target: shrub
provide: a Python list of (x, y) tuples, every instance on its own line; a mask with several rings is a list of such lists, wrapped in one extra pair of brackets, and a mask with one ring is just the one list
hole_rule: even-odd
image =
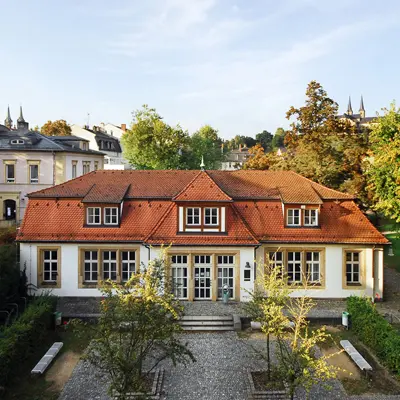
[(55, 298), (50, 296), (42, 296), (37, 298), (30, 304), (22, 315), (10, 326), (0, 332), (0, 386), (5, 386), (10, 376), (17, 374), (21, 365), (45, 339), (52, 321), (52, 313), (55, 308)]
[(400, 376), (400, 335), (378, 312), (375, 306), (369, 298), (352, 296), (347, 299), (347, 307), (351, 317), (352, 329), (362, 342), (374, 350), (380, 360), (391, 370)]

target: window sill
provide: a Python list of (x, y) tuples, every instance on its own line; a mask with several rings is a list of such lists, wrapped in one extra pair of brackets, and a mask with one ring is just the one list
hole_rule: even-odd
[(362, 287), (362, 284), (360, 283), (347, 283), (346, 281), (346, 287)]

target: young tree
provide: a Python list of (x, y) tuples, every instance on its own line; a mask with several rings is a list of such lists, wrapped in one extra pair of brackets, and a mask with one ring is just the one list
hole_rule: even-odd
[(290, 298), (287, 304), (287, 323), (288, 329), (279, 333), (277, 338), (278, 346), (278, 356), (283, 377), (288, 387), (290, 399), (294, 399), (294, 395), (297, 388), (302, 386), (308, 394), (313, 385), (326, 382), (337, 377), (338, 368), (328, 363), (327, 360), (340, 352), (327, 356), (316, 356), (316, 347), (325, 342), (330, 338), (324, 327), (316, 330), (310, 331), (308, 328), (307, 316), (315, 304), (312, 299), (305, 295), (301, 297)]
[(267, 255), (266, 263), (258, 269), (254, 292), (250, 292), (251, 300), (245, 306), (246, 313), (255, 321), (260, 322), (262, 332), (265, 333), (267, 341), (267, 352), (266, 356), (267, 362), (267, 375), (268, 381), (271, 381), (272, 368), (271, 355), (271, 343), (270, 339), (271, 335), (279, 337), (283, 332), (288, 322), (286, 317), (283, 311), (286, 305), (291, 290), (286, 283), (286, 277), (281, 267), (274, 266), (273, 261)]
[(375, 203), (375, 209), (382, 212), (387, 216), (396, 220), (396, 222), (400, 222), (400, 109), (396, 109), (395, 103), (392, 103), (389, 109), (384, 109), (384, 115), (375, 121), (369, 136), (371, 148), (368, 171), (368, 177), (369, 187), (373, 192)]
[(258, 143), (253, 147), (249, 149), (249, 157), (243, 165), (243, 169), (264, 170), (269, 169), (271, 164), (270, 159), (270, 154), (266, 154), (262, 145)]
[(53, 122), (49, 120), (48, 122), (43, 125), (40, 131), (43, 134), (47, 136), (67, 136), (71, 135), (71, 127), (69, 126), (65, 120), (57, 120)]
[(124, 147), (124, 155), (128, 161), (138, 169), (178, 169), (187, 168), (182, 163), (182, 155), (187, 149), (189, 141), (189, 137), (187, 132), (182, 130), (181, 126), (172, 127), (164, 122), (159, 114), (154, 109), (144, 105), (142, 109), (133, 112), (133, 123), (131, 128), (123, 135), (122, 140)]
[[(107, 281), (102, 290), (104, 298), (101, 303), (101, 314), (96, 329), (96, 336), (89, 348), (87, 355), (89, 361), (107, 374), (111, 381), (109, 392), (113, 393), (117, 392), (120, 400), (126, 400), (129, 392), (142, 392), (146, 391), (144, 384), (146, 376), (164, 359), (171, 359), (174, 365), (195, 360), (187, 345), (181, 343), (175, 335), (183, 329), (176, 323), (182, 313), (182, 307), (178, 300), (174, 297), (167, 273), (167, 253), (163, 251), (160, 257), (150, 262), (140, 273), (133, 275), (125, 285), (120, 285), (111, 281)], [(146, 360), (147, 369), (143, 368)]]

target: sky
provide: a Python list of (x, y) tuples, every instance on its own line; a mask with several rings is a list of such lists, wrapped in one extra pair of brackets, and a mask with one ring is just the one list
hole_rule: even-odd
[(312, 80), (320, 82), (330, 97), (339, 103), (341, 113), (345, 111), (350, 94), (354, 113), (359, 109), (360, 96), (363, 95), (367, 116), (372, 116), (400, 96), (400, 2), (396, 0), (227, 0), (70, 0), (66, 1), (42, 0), (0, 0), (1, 19), (0, 30), (1, 61), (0, 70), (0, 124), (5, 117), (8, 103), (15, 122), (18, 117), (19, 105), (23, 106), (24, 116), (31, 126), (42, 125), (48, 120), (64, 119), (77, 124), (108, 122), (118, 125), (132, 122), (132, 111), (146, 104), (157, 109), (168, 124), (179, 124), (191, 133), (207, 123), (218, 129), (224, 139), (238, 134), (252, 136), (264, 129), (273, 132), (280, 126), (289, 127), (285, 115), (290, 106), (300, 107), (304, 103), (307, 84)]

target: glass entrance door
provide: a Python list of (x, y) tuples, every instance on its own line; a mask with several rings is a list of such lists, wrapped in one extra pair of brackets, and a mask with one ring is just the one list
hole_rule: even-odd
[(211, 299), (211, 267), (195, 267), (195, 296), (193, 296), (197, 299)]

